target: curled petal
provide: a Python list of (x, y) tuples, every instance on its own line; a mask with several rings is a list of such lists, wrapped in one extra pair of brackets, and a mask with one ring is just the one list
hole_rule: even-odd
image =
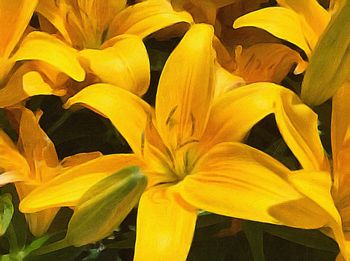
[(145, 192), (142, 196), (138, 207), (137, 226), (137, 234), (134, 261), (152, 260), (156, 261), (169, 260), (177, 260), (182, 261), (186, 260), (187, 255), (190, 248), (194, 232), (197, 215), (196, 210), (192, 207), (185, 203), (177, 193), (172, 191), (170, 187), (154, 187)]

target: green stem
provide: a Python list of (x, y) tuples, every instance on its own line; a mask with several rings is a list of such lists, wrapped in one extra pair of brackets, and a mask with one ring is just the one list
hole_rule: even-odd
[(47, 134), (50, 135), (54, 133), (67, 119), (71, 116), (73, 112), (69, 110), (67, 111), (65, 111), (59, 119), (47, 130)]
[(63, 249), (70, 246), (70, 244), (64, 239), (61, 240), (46, 246), (44, 246), (40, 248), (39, 249), (32, 252), (34, 256), (35, 255), (42, 255), (53, 252), (57, 251), (61, 249)]

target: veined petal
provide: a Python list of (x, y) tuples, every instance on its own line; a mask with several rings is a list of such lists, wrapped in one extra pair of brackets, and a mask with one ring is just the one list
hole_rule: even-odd
[(117, 35), (124, 34), (133, 34), (143, 38), (159, 30), (175, 24), (182, 23), (188, 24), (192, 23), (192, 17), (186, 12), (178, 12), (174, 11), (169, 1), (163, 0), (148, 0), (128, 7), (122, 11), (114, 18), (109, 27), (107, 38), (111, 38)]
[(332, 151), (333, 162), (334, 172), (333, 171), (334, 179), (334, 186), (337, 191), (344, 190), (345, 187), (344, 185), (349, 183), (344, 183), (344, 179), (350, 169), (349, 159), (350, 143), (350, 116), (348, 112), (350, 111), (350, 82), (346, 82), (336, 93), (333, 97), (332, 104), (332, 118), (331, 129)]
[(78, 60), (78, 52), (58, 39), (51, 35), (41, 32), (32, 32), (24, 39), (20, 47), (17, 51), (12, 58), (16, 61), (27, 60), (38, 60), (43, 61), (53, 66), (59, 70), (63, 72), (72, 78), (77, 81), (83, 81), (85, 77), (85, 73)]
[(142, 99), (126, 90), (109, 84), (95, 84), (85, 88), (77, 94), (68, 100), (64, 107), (67, 108), (75, 104), (81, 104), (95, 111), (105, 117), (111, 120), (112, 123), (127, 141), (132, 149), (137, 155), (141, 155), (142, 139), (143, 133), (146, 127), (147, 118), (150, 110), (149, 105), (142, 100)]
[(23, 107), (18, 109), (21, 111), (21, 116), (19, 128), (19, 140), (18, 145), (22, 153), (26, 158), (29, 165), (34, 176), (32, 178), (41, 182), (44, 182), (49, 179), (56, 174), (55, 169), (58, 165), (58, 159), (54, 145), (47, 135), (41, 128), (39, 124), (39, 120), (33, 112)]
[[(26, 220), (28, 224), (30, 230), (33, 235), (37, 237), (43, 235), (47, 231), (55, 216), (59, 209), (55, 208), (50, 208), (52, 209), (46, 209), (46, 210), (34, 213), (26, 214), (25, 215)], [(16, 188), (20, 201), (22, 201), (36, 186), (31, 185), (27, 183), (20, 182), (15, 184)]]
[(141, 39), (136, 36), (122, 35), (110, 40), (113, 40), (113, 45), (109, 46), (102, 50), (86, 49), (79, 53), (80, 59), (87, 68), (100, 78), (102, 82), (112, 84), (130, 91), (139, 96), (143, 95), (147, 91), (150, 81), (150, 66), (147, 51)]
[(130, 166), (143, 166), (143, 164), (135, 155), (129, 154), (113, 154), (99, 157), (68, 169), (64, 169), (62, 173), (53, 179), (43, 184), (34, 190), (20, 202), (20, 211), (27, 213), (31, 213), (43, 210), (49, 208), (67, 206), (75, 206), (82, 195), (92, 186), (104, 178), (118, 171), (123, 168)]
[(282, 44), (274, 43), (259, 43), (251, 46), (247, 48), (243, 48), (240, 46), (235, 49), (235, 58), (237, 65), (236, 73), (244, 79), (247, 83), (260, 82), (264, 81), (269, 82), (280, 83), (286, 76), (294, 65), (296, 65), (295, 74), (303, 72), (306, 67), (306, 63), (297, 52)]
[(330, 18), (330, 14), (315, 0), (277, 0), (277, 3), (282, 6), (290, 9), (296, 12), (300, 17), (304, 29), (304, 33), (306, 37), (312, 48), (314, 48), (319, 38), (323, 32), (329, 22)]
[(156, 114), (157, 126), (160, 134), (167, 145), (173, 148), (194, 140), (198, 140), (201, 136), (206, 126), (209, 112), (214, 94), (214, 51), (212, 46), (213, 34), (213, 27), (203, 24), (197, 24), (192, 26), (172, 53), (168, 59), (161, 74), (156, 97)]
[(59, 9), (60, 5), (57, 6), (57, 2), (59, 5), (60, 3), (55, 0), (46, 0), (44, 1), (39, 1), (39, 3), (36, 9), (37, 12), (47, 19), (47, 21), (51, 23), (60, 33), (66, 41), (70, 44), (72, 44), (72, 40), (68, 31), (66, 27), (66, 12), (68, 12), (68, 6), (64, 3)]
[(3, 57), (8, 58), (21, 38), (34, 12), (35, 8), (38, 3), (38, 0), (16, 0), (12, 1), (4, 0), (0, 0), (0, 36), (1, 34), (0, 43), (0, 56)]
[(5, 185), (5, 184), (22, 180), (25, 180), (30, 171), (29, 167), (26, 160), (18, 151), (9, 137), (0, 129), (0, 170), (5, 172), (0, 174), (0, 186)]
[(204, 152), (215, 144), (227, 141), (241, 141), (255, 124), (269, 114), (274, 113), (278, 127), (285, 141), (297, 158), (304, 169), (313, 170), (327, 169), (328, 165), (318, 133), (317, 126), (317, 115), (310, 108), (303, 104), (297, 96), (292, 91), (272, 83), (254, 83), (236, 89), (227, 93), (215, 101), (211, 111), (206, 131), (203, 136), (201, 142)]
[(42, 235), (46, 233), (57, 213), (59, 209), (57, 208), (51, 208), (53, 209), (49, 209), (35, 213), (25, 214), (26, 220), (28, 224), (30, 230), (32, 234), (36, 237), (42, 236)]
[(101, 1), (91, 0), (80, 0), (76, 1), (64, 0), (60, 1), (52, 0), (47, 0), (43, 1), (40, 1), (37, 10), (37, 12), (46, 18), (39, 17), (40, 23), (44, 29), (49, 29), (49, 33), (52, 29), (48, 23), (49, 21), (56, 28), (67, 42), (75, 48), (81, 49), (86, 48), (97, 48), (100, 46), (103, 39), (103, 35), (112, 19), (114, 18), (116, 14), (126, 6), (126, 0), (120, 0), (116, 1), (112, 0)]
[(194, 232), (197, 215), (196, 209), (185, 203), (177, 193), (172, 191), (170, 187), (162, 187), (154, 187), (143, 193), (139, 203), (137, 219), (137, 234), (134, 261), (150, 260), (159, 261), (167, 260), (172, 261), (185, 261), (190, 248)]
[(246, 145), (239, 143), (221, 143), (210, 150), (198, 163), (196, 170), (192, 175), (188, 175), (178, 186), (178, 191), (185, 201), (194, 206), (214, 213), (245, 219), (308, 229), (311, 228), (319, 228), (329, 224), (330, 217), (316, 204), (294, 188), (293, 184), (289, 182), (289, 178), (293, 173), (273, 158), (262, 152)]
[(234, 22), (233, 27), (236, 28), (251, 26), (260, 28), (272, 34), (277, 37), (290, 42), (301, 48), (310, 58), (311, 50), (309, 44), (306, 39), (304, 35), (304, 31), (298, 15), (293, 11), (287, 8), (281, 7), (268, 7), (247, 14), (240, 17)]

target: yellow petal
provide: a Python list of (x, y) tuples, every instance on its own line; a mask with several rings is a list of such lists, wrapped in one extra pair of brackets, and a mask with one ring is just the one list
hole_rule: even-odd
[[(64, 8), (59, 8), (60, 6), (61, 1), (59, 2), (55, 0), (46, 0), (44, 1), (39, 1), (39, 3), (36, 9), (37, 12), (41, 15), (47, 19), (45, 22), (49, 22), (58, 30), (66, 41), (70, 44), (72, 44), (72, 39), (71, 41), (70, 35), (66, 27), (66, 14), (68, 10), (67, 5), (63, 3)], [(42, 21), (42, 17), (38, 19), (40, 19), (40, 23)], [(48, 26), (44, 26), (45, 29)], [(51, 33), (53, 32), (48, 32)]]
[(148, 0), (131, 6), (120, 12), (113, 20), (110, 25), (107, 38), (111, 38), (121, 34), (133, 34), (143, 38), (161, 29), (180, 23), (190, 24), (192, 20), (191, 16), (186, 12), (178, 12), (174, 11), (170, 3), (165, 0)]
[(339, 89), (333, 97), (332, 106), (332, 118), (331, 129), (332, 151), (333, 162), (334, 172), (334, 184), (335, 190), (340, 194), (342, 190), (344, 191), (348, 191), (348, 187), (347, 185), (349, 181), (347, 177), (346, 178), (347, 174), (350, 169), (349, 159), (350, 143), (350, 116), (348, 112), (350, 111), (350, 82), (347, 82)]
[(235, 75), (236, 74), (231, 73), (218, 64), (216, 64), (215, 69), (215, 98), (217, 98), (227, 92), (242, 86), (246, 84), (245, 80), (239, 76)]
[(118, 171), (123, 168), (130, 166), (138, 166), (142, 165), (142, 162), (132, 154), (116, 154), (112, 155), (102, 156), (65, 170), (55, 178), (41, 185), (21, 201), (20, 206), (20, 211), (27, 213), (31, 213), (43, 210), (49, 208), (67, 206), (75, 206), (82, 195), (91, 187), (104, 178)]
[(17, 69), (8, 81), (3, 88), (0, 89), (0, 108), (3, 108), (15, 105), (20, 102), (29, 97), (29, 95), (24, 91), (23, 84), (23, 75), (27, 73), (28, 72), (28, 68), (25, 63), (24, 65)]
[(161, 75), (156, 96), (156, 113), (157, 125), (160, 134), (167, 145), (173, 148), (194, 140), (198, 140), (201, 136), (205, 128), (214, 93), (214, 51), (212, 46), (213, 34), (213, 27), (203, 24), (196, 24), (189, 30), (167, 60)]
[(32, 32), (25, 38), (20, 47), (13, 57), (13, 59), (17, 61), (26, 60), (38, 60), (43, 61), (53, 66), (58, 70), (65, 73), (72, 78), (77, 81), (83, 81), (85, 77), (85, 73), (78, 60), (78, 53), (72, 48), (53, 36), (42, 32)]
[(238, 18), (234, 23), (233, 27), (238, 28), (250, 26), (257, 27), (267, 31), (268, 32), (277, 37), (290, 42), (304, 50), (307, 55), (310, 56), (311, 50), (309, 44), (305, 38), (304, 34), (304, 30), (301, 23), (298, 15), (293, 11), (289, 9), (281, 7), (268, 7), (247, 14)]
[(102, 82), (112, 84), (130, 91), (139, 96), (143, 95), (147, 91), (150, 81), (150, 66), (147, 51), (141, 39), (135, 36), (122, 35), (113, 40), (113, 45), (102, 50), (85, 49), (79, 53), (81, 60), (86, 66), (91, 71), (100, 78)]
[(137, 234), (134, 261), (141, 261), (148, 260), (161, 261), (165, 260), (174, 261), (185, 261), (190, 248), (194, 232), (197, 215), (196, 210), (184, 202), (179, 195), (167, 187), (154, 187), (144, 193), (141, 198), (138, 209), (137, 222)]
[(306, 36), (311, 48), (314, 48), (319, 38), (325, 29), (330, 19), (330, 14), (315, 0), (277, 0), (278, 4), (284, 7), (286, 7), (294, 11), (299, 15), (303, 28), (305, 36)]
[(49, 95), (54, 94), (56, 93), (54, 89), (47, 83), (44, 81), (40, 73), (38, 72), (32, 71), (23, 75), (23, 80), (22, 78), (23, 84), (23, 89), (28, 96), (41, 95)]
[(1, 37), (0, 42), (0, 56), (8, 58), (21, 38), (32, 16), (36, 6), (39, 0), (16, 0), (12, 1), (4, 0), (0, 0), (0, 33)]
[(210, 150), (198, 163), (196, 170), (192, 175), (188, 175), (178, 186), (179, 192), (185, 201), (198, 208), (222, 215), (230, 216), (238, 218), (302, 228), (320, 228), (329, 223), (329, 217), (319, 206), (299, 192), (294, 187), (289, 181), (289, 177), (294, 174), (276, 160), (260, 151), (246, 145), (239, 143), (221, 143)]
[(56, 174), (55, 169), (58, 165), (58, 160), (55, 148), (52, 142), (46, 134), (41, 128), (39, 124), (39, 120), (33, 113), (33, 112), (25, 108), (20, 108), (21, 112), (22, 112), (20, 121), (19, 130), (19, 141), (18, 145), (22, 153), (26, 158), (31, 170), (33, 176), (32, 178), (41, 182), (43, 182), (51, 178)]
[(216, 100), (211, 111), (206, 131), (201, 141), (205, 151), (215, 144), (227, 141), (241, 141), (255, 124), (269, 114), (274, 113), (278, 127), (285, 141), (299, 161), (304, 169), (313, 170), (327, 169), (327, 162), (318, 133), (317, 126), (317, 115), (310, 108), (303, 104), (300, 100), (294, 93), (287, 89), (272, 83), (256, 83), (244, 86), (231, 91)]
[(215, 23), (217, 11), (220, 8), (236, 2), (236, 0), (189, 0), (197, 7), (195, 8), (199, 8), (204, 15), (206, 19), (206, 22), (211, 24), (214, 25)]
[(61, 166), (65, 168), (69, 167), (73, 167), (77, 165), (79, 165), (90, 160), (92, 160), (101, 156), (102, 156), (102, 153), (98, 151), (95, 152), (81, 153), (80, 153), (70, 156), (64, 158), (60, 163)]
[(316, 172), (302, 171), (298, 171), (293, 173), (289, 178), (290, 182), (294, 185), (297, 190), (312, 200), (325, 210), (330, 217), (330, 221), (328, 225), (332, 230), (333, 235), (339, 246), (342, 253), (345, 254), (346, 252), (345, 240), (342, 229), (342, 220), (333, 200), (331, 195), (331, 191), (332, 181), (331, 174), (327, 172)]
[(247, 83), (260, 82), (264, 81), (269, 82), (280, 83), (287, 75), (294, 65), (298, 65), (294, 72), (301, 73), (306, 69), (306, 63), (297, 52), (282, 44), (272, 43), (259, 43), (251, 46), (247, 48), (237, 47), (235, 51), (237, 67), (236, 73), (244, 79)]
[(136, 154), (141, 155), (142, 139), (142, 134), (145, 131), (148, 114), (150, 110), (149, 105), (140, 98), (126, 90), (109, 84), (95, 84), (85, 88), (67, 101), (64, 108), (67, 108), (74, 104), (81, 104), (95, 111), (105, 117), (109, 119), (126, 140), (132, 149)]

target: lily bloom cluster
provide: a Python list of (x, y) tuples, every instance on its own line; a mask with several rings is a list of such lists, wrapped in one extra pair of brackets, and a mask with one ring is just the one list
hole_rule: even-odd
[[(350, 73), (350, 2), (346, 0), (323, 1), (322, 5), (315, 0), (277, 0), (277, 5), (263, 0), (148, 0), (132, 2), (119, 0), (0, 0), (0, 106), (7, 124), (0, 132), (0, 185), (5, 188), (13, 184), (19, 199), (18, 208), (24, 215), (30, 231), (36, 237), (43, 239), (61, 208), (67, 207), (73, 210), (63, 238), (49, 243), (44, 240), (18, 250), (11, 249), (4, 255), (10, 258), (53, 251), (70, 246), (80, 247), (109, 237), (136, 206), (137, 210), (136, 238), (134, 260), (186, 260), (195, 232), (198, 215), (204, 211), (234, 218), (303, 229), (317, 229), (337, 242), (339, 249), (337, 260), (350, 260), (350, 191), (349, 187)], [(42, 119), (52, 117), (40, 106), (32, 106), (34, 99), (55, 95), (70, 115), (84, 107), (109, 120), (128, 145), (129, 151), (121, 150), (103, 154), (99, 151), (60, 154), (44, 129)], [(258, 148), (246, 144), (252, 129), (271, 113), (274, 117), (281, 138), (298, 162), (293, 170), (266, 152), (267, 148)], [(331, 133), (331, 152), (324, 149), (318, 128), (323, 122), (312, 106), (328, 104), (332, 98)], [(0, 234), (11, 238), (14, 210), (8, 194), (1, 192)], [(167, 42), (176, 38), (177, 46), (168, 52), (160, 69), (154, 69), (156, 56), (145, 42)], [(16, 132), (10, 135), (9, 127)]]

